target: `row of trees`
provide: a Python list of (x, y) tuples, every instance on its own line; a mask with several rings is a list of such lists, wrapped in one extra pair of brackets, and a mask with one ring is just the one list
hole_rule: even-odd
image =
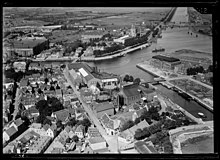
[(86, 131), (89, 129), (87, 128), (91, 126), (91, 124), (90, 120), (86, 118), (82, 120), (77, 120), (74, 118), (73, 118), (69, 120), (69, 123), (68, 121), (66, 125), (68, 126), (72, 126), (70, 127), (82, 125), (84, 126)]
[(159, 121), (160, 119), (160, 117), (158, 111), (156, 107), (152, 107), (147, 110), (149, 111), (145, 110), (140, 117), (135, 119), (135, 121), (130, 120), (123, 124), (123, 125), (120, 129), (121, 132), (127, 129), (128, 129), (144, 120), (145, 120), (150, 124), (152, 124), (152, 119), (156, 121)]
[(114, 52), (115, 54), (116, 51), (124, 49), (125, 47), (120, 44), (114, 44), (110, 47), (106, 47), (105, 50), (101, 51), (102, 50), (94, 50), (94, 53), (95, 57), (99, 57), (107, 55), (111, 55), (108, 53)]
[(203, 67), (204, 66), (197, 66), (199, 67), (188, 68), (187, 71), (187, 75), (197, 75), (199, 73), (205, 73), (205, 71)]
[[(159, 118), (160, 119), (158, 123), (155, 124), (145, 128), (142, 130), (139, 129), (135, 134), (135, 139), (140, 140), (150, 136), (158, 132), (165, 130), (176, 129), (174, 128), (180, 127), (184, 125), (189, 125), (191, 122), (186, 118), (181, 116), (173, 115), (171, 116), (170, 113), (168, 112), (163, 112)], [(167, 117), (165, 116), (170, 116), (172, 117), (172, 119), (165, 118)], [(149, 118), (148, 116), (147, 118)]]

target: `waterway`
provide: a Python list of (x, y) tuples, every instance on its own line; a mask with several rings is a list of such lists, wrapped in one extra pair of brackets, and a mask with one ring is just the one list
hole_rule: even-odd
[[(196, 34), (188, 34), (188, 28), (180, 28), (178, 27), (173, 29), (169, 28), (162, 32), (162, 38), (157, 40), (157, 42), (153, 43), (151, 46), (128, 54), (124, 57), (117, 58), (103, 61), (93, 62), (87, 63), (91, 66), (96, 66), (102, 71), (118, 74), (124, 74), (128, 73), (134, 76), (135, 78), (138, 77), (145, 80), (147, 82), (153, 82), (154, 76), (136, 67), (136, 64), (151, 58), (156, 53), (151, 53), (153, 49), (161, 47), (165, 48), (165, 53), (170, 53), (182, 49), (189, 49), (206, 52), (212, 54), (212, 37), (207, 36), (203, 35), (196, 36)], [(184, 99), (174, 92), (163, 87), (159, 88), (176, 103), (188, 111), (195, 116), (198, 117), (197, 113), (200, 112), (204, 113), (207, 117), (206, 120), (213, 120), (213, 114), (209, 111), (197, 103), (193, 101), (189, 102)], [(177, 12), (172, 19), (179, 19), (175, 17), (175, 15), (180, 15)], [(182, 13), (186, 14), (186, 11), (181, 10)], [(179, 16), (183, 18), (186, 16)], [(59, 63), (58, 61), (54, 63)]]
[(162, 93), (164, 95), (169, 98), (169, 99), (177, 104), (183, 108), (197, 118), (201, 118), (198, 115), (199, 111), (200, 112), (204, 113), (207, 117), (206, 118), (202, 118), (204, 122), (205, 121), (209, 121), (213, 120), (213, 113), (208, 110), (193, 100), (186, 100), (183, 98), (176, 92), (161, 85), (154, 85), (158, 88), (158, 92)]

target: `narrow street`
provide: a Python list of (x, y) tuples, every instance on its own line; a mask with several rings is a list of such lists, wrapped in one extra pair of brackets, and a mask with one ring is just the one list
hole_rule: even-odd
[(20, 102), (20, 98), (21, 96), (20, 92), (20, 88), (17, 88), (16, 93), (16, 95), (14, 105), (15, 109), (14, 107), (14, 111), (12, 115), (13, 115), (13, 120), (15, 120), (15, 116), (17, 115), (18, 111), (19, 111), (18, 106)]
[(80, 97), (80, 93), (77, 90), (74, 85), (74, 80), (70, 77), (71, 75), (69, 73), (67, 68), (65, 68), (63, 74), (64, 72), (64, 75), (66, 79), (73, 89), (77, 96), (80, 101), (81, 102), (83, 107), (99, 131), (100, 133), (106, 141), (108, 143), (108, 147), (111, 153), (115, 153), (117, 152), (117, 148), (115, 143), (111, 143), (114, 142), (111, 140), (113, 140), (111, 136), (108, 136), (105, 130), (102, 126), (98, 119), (94, 114), (90, 107), (83, 101), (81, 95)]

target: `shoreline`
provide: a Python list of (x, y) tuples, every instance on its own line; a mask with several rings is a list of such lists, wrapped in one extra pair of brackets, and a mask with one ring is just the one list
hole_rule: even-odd
[(145, 43), (141, 45), (133, 48), (130, 48), (119, 53), (107, 56), (99, 57), (81, 57), (81, 61), (87, 62), (91, 62), (98, 61), (107, 60), (115, 58), (122, 57), (131, 52), (135, 52), (134, 51), (142, 49), (150, 46), (149, 43)]

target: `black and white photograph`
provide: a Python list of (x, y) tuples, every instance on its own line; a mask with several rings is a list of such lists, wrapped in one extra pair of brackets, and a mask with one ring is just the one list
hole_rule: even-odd
[(191, 155), (196, 154), (214, 154), (213, 77), (213, 13), (206, 13), (207, 8), (187, 7), (172, 7), (167, 6), (163, 7), (3, 7), (3, 36), (2, 40), (3, 46), (2, 62), (3, 68), (3, 105), (2, 122), (3, 154), (20, 154), (24, 155), (39, 154), (57, 154), (61, 155), (80, 154), (183, 154)]

